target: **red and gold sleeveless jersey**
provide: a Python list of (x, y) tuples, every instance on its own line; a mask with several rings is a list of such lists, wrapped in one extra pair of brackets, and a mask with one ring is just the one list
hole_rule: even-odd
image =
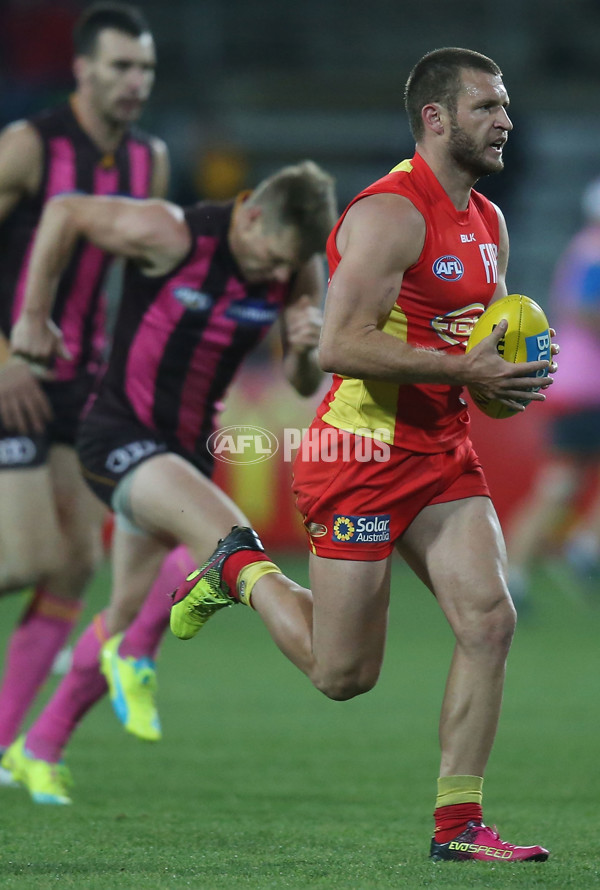
[[(350, 206), (366, 196), (382, 193), (394, 193), (408, 198), (425, 219), (426, 231), (424, 246), (418, 261), (405, 272), (400, 291), (382, 330), (415, 347), (432, 348), (453, 353), (463, 353), (472, 327), (494, 294), (497, 284), (497, 260), (499, 241), (498, 215), (492, 203), (478, 192), (472, 191), (467, 210), (458, 211), (423, 158), (417, 153), (412, 159), (403, 161), (387, 175), (361, 192), (347, 207), (328, 239), (327, 254), (331, 279), (341, 258), (336, 246), (337, 232)], [(406, 449), (426, 453), (436, 453), (456, 447), (467, 435), (469, 418), (461, 387), (437, 384), (403, 385), (387, 381), (363, 380), (334, 375), (333, 383), (318, 409), (318, 416), (336, 428), (381, 439)]]

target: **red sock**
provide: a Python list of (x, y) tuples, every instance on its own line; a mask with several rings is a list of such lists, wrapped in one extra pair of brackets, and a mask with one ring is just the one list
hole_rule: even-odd
[(237, 579), (241, 570), (250, 564), (262, 561), (270, 562), (269, 557), (263, 551), (243, 550), (229, 556), (225, 562), (223, 570), (223, 579), (229, 588), (231, 597), (238, 599), (237, 583)]
[(473, 821), (477, 823), (482, 823), (482, 805), (474, 803), (463, 803), (439, 807), (434, 810), (435, 826), (435, 842), (444, 844), (455, 838), (466, 829), (468, 822)]

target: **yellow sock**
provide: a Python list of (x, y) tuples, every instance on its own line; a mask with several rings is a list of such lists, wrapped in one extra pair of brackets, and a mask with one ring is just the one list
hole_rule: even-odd
[(237, 588), (239, 601), (251, 607), (251, 596), (253, 588), (257, 581), (262, 577), (270, 573), (277, 573), (282, 574), (281, 569), (272, 562), (266, 560), (262, 560), (250, 564), (246, 566), (239, 572), (237, 580)]
[(482, 804), (482, 794), (483, 778), (478, 776), (462, 776), (450, 776), (438, 777), (437, 784), (438, 791), (436, 799), (436, 808), (465, 803), (471, 803)]

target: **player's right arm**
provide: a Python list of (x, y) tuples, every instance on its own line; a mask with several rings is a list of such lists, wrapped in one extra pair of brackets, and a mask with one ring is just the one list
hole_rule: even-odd
[(46, 204), (34, 245), (28, 272), (23, 309), (11, 335), (11, 344), (14, 352), (41, 363), (47, 363), (56, 355), (65, 355), (61, 334), (51, 320), (54, 299), (61, 275), (68, 264), (78, 242), (83, 238), (105, 251), (137, 262), (148, 276), (167, 275), (186, 255), (191, 245), (191, 235), (182, 210), (178, 206), (159, 199), (137, 200), (125, 198), (78, 195), (56, 196)]
[[(497, 345), (506, 330), (502, 324), (476, 348), (467, 355), (452, 355), (440, 350), (413, 347), (382, 330), (400, 290), (404, 274), (419, 259), (425, 240), (425, 220), (409, 199), (393, 194), (378, 194), (363, 198), (350, 208), (338, 232), (337, 245), (341, 258), (328, 288), (320, 348), (320, 360), (323, 370), (360, 379), (385, 380), (401, 384), (434, 383), (461, 385), (478, 383), (488, 398), (498, 398), (506, 401), (517, 400), (539, 384), (536, 372), (548, 366), (548, 362), (513, 364), (505, 362), (497, 353)], [(539, 401), (544, 399), (543, 393), (535, 393)]]
[[(27, 122), (21, 121), (7, 126), (0, 135), (0, 224), (6, 220), (21, 200), (36, 194), (39, 188), (42, 174), (43, 152), (42, 142), (35, 128)], [(0, 418), (7, 429), (23, 434), (31, 431), (42, 432), (51, 414), (50, 405), (31, 368), (21, 358), (11, 356), (8, 339), (0, 331)]]
[(41, 140), (35, 128), (27, 122), (21, 121), (10, 125), (4, 129), (0, 135), (0, 223), (6, 219), (20, 200), (28, 196), (33, 196), (39, 188), (42, 172), (43, 149)]

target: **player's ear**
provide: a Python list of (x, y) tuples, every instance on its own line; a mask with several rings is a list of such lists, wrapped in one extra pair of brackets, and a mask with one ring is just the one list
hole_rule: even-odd
[(426, 128), (434, 132), (439, 135), (443, 134), (444, 130), (443, 111), (441, 107), (438, 103), (431, 103), (424, 106), (421, 113), (422, 119)]
[(263, 214), (262, 208), (258, 205), (243, 206), (246, 228), (253, 227), (261, 218)]

